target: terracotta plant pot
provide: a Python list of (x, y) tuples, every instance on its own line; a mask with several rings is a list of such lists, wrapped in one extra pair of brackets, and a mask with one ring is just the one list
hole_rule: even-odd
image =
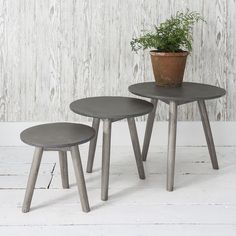
[(174, 53), (170, 53), (160, 52), (153, 50), (154, 51), (150, 51), (151, 58), (154, 76), (156, 81), (156, 84), (159, 86), (176, 87), (180, 87), (182, 84), (184, 73), (187, 57), (189, 53), (185, 51), (181, 52)]

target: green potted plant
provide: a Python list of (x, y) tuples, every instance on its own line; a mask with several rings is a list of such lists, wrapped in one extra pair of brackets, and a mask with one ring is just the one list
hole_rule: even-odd
[(204, 21), (200, 14), (196, 12), (190, 12), (188, 9), (185, 13), (177, 12), (176, 16), (171, 16), (171, 18), (166, 20), (165, 22), (161, 23), (159, 27), (155, 26), (155, 30), (152, 32), (148, 32), (142, 36), (138, 38), (133, 38), (131, 42), (132, 50), (137, 52), (140, 49), (155, 49), (150, 51), (151, 58), (154, 76), (156, 81), (156, 84), (160, 86), (177, 87), (181, 86), (183, 79), (186, 62), (188, 54), (191, 52), (193, 39), (192, 36), (192, 31), (193, 25), (199, 21)]

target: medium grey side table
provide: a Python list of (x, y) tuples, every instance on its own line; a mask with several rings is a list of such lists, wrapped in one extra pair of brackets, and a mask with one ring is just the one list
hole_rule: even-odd
[(111, 132), (112, 121), (113, 122), (123, 119), (127, 119), (128, 123), (134, 151), (137, 166), (140, 179), (145, 179), (145, 175), (142, 160), (139, 142), (134, 117), (141, 116), (151, 112), (154, 106), (149, 102), (139, 99), (127, 97), (104, 96), (102, 97), (91, 97), (78, 100), (74, 101), (70, 105), (71, 110), (76, 113), (84, 116), (93, 117), (93, 127), (96, 131), (96, 135), (90, 143), (88, 160), (87, 167), (87, 172), (91, 174), (93, 165), (96, 146), (97, 139), (97, 135), (99, 128), (100, 120), (103, 120), (103, 136), (102, 159), (102, 169), (101, 192), (101, 199), (105, 201), (108, 199), (109, 176), (110, 158)]
[(213, 169), (219, 169), (218, 165), (215, 148), (209, 121), (208, 114), (206, 108), (205, 100), (213, 99), (218, 98), (226, 94), (225, 90), (221, 88), (205, 84), (196, 83), (184, 82), (181, 87), (175, 88), (161, 87), (156, 85), (155, 82), (148, 82), (144, 83), (140, 83), (129, 86), (129, 91), (133, 94), (148, 98), (150, 98), (154, 106), (153, 111), (149, 114), (147, 122), (142, 152), (143, 161), (147, 160), (146, 159), (150, 141), (158, 100), (160, 100), (168, 104), (169, 104), (169, 124), (167, 164), (167, 191), (173, 191), (174, 181), (175, 156), (176, 144), (177, 113), (178, 105), (186, 104), (187, 103), (197, 101), (198, 103), (200, 113), (208, 147)]
[(80, 156), (78, 145), (86, 142), (90, 140), (94, 137), (95, 133), (94, 129), (88, 126), (80, 124), (68, 123), (52, 123), (35, 126), (27, 129), (22, 132), (20, 136), (21, 140), (25, 143), (34, 146), (35, 150), (27, 185), (22, 211), (25, 213), (29, 211), (36, 182), (41, 161), (44, 150), (50, 150), (59, 151), (59, 155), (63, 188), (69, 188), (67, 161), (66, 151), (71, 151), (72, 158), (76, 179), (83, 211), (86, 212), (90, 211), (86, 188)]

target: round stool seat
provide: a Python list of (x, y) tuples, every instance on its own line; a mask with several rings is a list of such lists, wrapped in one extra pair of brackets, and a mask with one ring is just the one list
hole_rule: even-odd
[(187, 82), (183, 82), (182, 86), (177, 88), (157, 86), (155, 82), (145, 82), (143, 83), (133, 84), (128, 88), (130, 92), (136, 95), (149, 98), (156, 99), (171, 101), (179, 101), (177, 102), (191, 101), (206, 100), (221, 97), (226, 94), (226, 93), (225, 89), (224, 89), (214, 86), (206, 84)]
[(51, 148), (58, 148), (69, 147), (84, 143), (88, 141), (94, 137), (95, 133), (94, 129), (88, 126), (80, 124), (61, 122), (63, 123), (54, 123), (44, 124), (32, 127), (25, 130), (21, 133), (20, 137), (23, 142), (30, 145), (38, 147)]
[(103, 96), (99, 97), (92, 97), (81, 99), (75, 101), (70, 104), (70, 109), (74, 112), (78, 114), (90, 117), (104, 119), (120, 119), (133, 117), (140, 116), (144, 115), (152, 111), (153, 105), (149, 102), (139, 99), (127, 97), (109, 96)]

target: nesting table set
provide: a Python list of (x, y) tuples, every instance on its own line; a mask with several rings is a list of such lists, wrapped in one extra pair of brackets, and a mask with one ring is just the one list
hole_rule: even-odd
[[(206, 108), (205, 100), (217, 98), (225, 95), (226, 91), (221, 88), (210, 85), (184, 82), (181, 87), (175, 88), (170, 88), (157, 86), (154, 82), (147, 82), (132, 85), (128, 88), (130, 92), (141, 97), (150, 98), (152, 102), (148, 102), (137, 98), (110, 96), (96, 97), (92, 97), (76, 100), (70, 104), (71, 111), (84, 116), (93, 118), (92, 128), (86, 125), (71, 123), (52, 123), (35, 126), (25, 130), (21, 133), (21, 140), (27, 144), (34, 146), (35, 150), (26, 190), (22, 211), (27, 212), (29, 211), (43, 152), (49, 150), (58, 151), (62, 182), (63, 188), (69, 188), (67, 157), (67, 151), (71, 152), (72, 159), (83, 212), (89, 212), (90, 210), (85, 181), (80, 157), (79, 146), (81, 144), (90, 141), (87, 165), (87, 173), (92, 172), (100, 121), (103, 121), (102, 167), (101, 188), (101, 200), (108, 200), (109, 177), (111, 138), (112, 123), (123, 119), (127, 119), (129, 129), (137, 167), (140, 180), (146, 178), (142, 161), (145, 161), (147, 156), (158, 100), (162, 101), (169, 104), (169, 131), (167, 159), (167, 191), (173, 191), (174, 181), (177, 117), (177, 110), (179, 105), (197, 101), (202, 121), (213, 169), (218, 169), (218, 165), (215, 148), (211, 131), (210, 124)], [(148, 114), (143, 147), (141, 152), (136, 126), (134, 118)]]

